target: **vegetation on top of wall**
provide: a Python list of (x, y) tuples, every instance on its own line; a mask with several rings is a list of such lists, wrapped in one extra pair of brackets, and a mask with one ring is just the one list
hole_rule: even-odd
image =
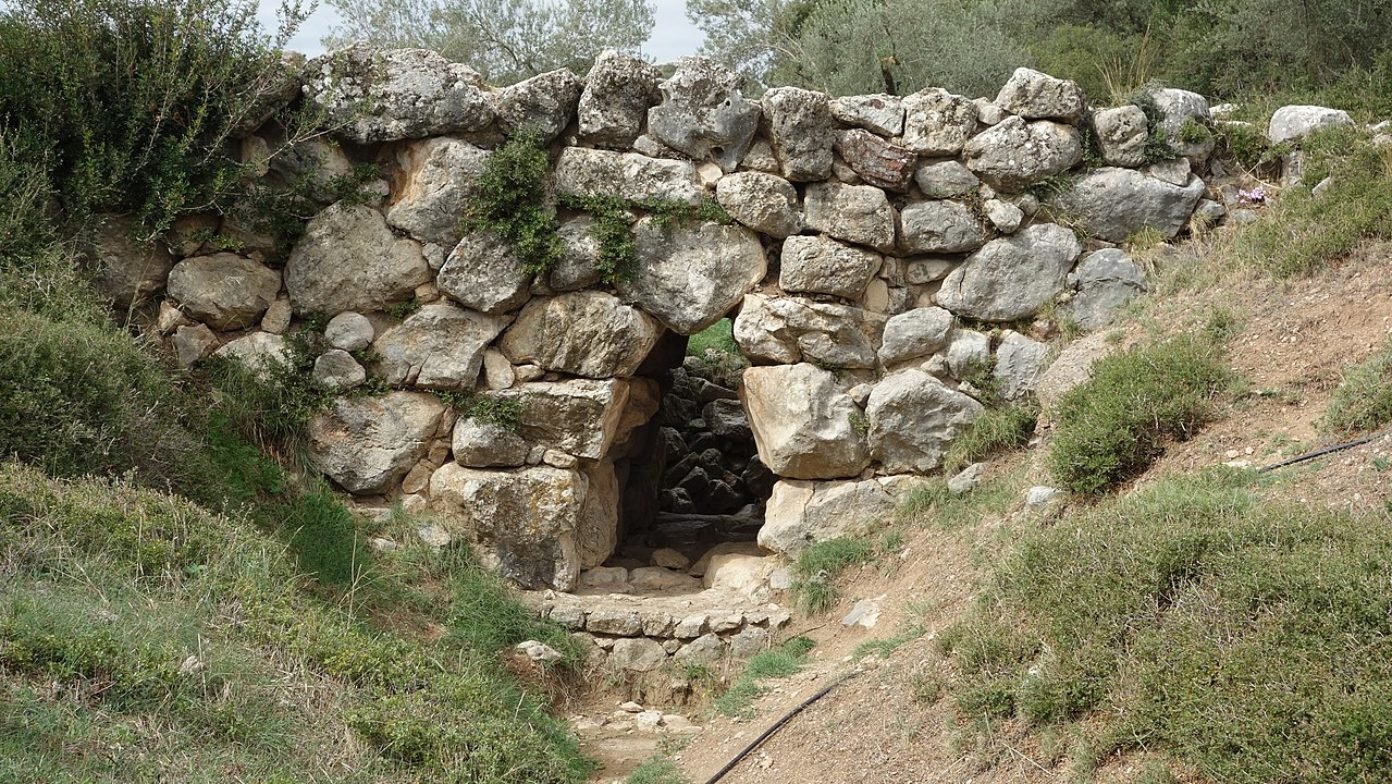
[(977, 610), (938, 638), (958, 669), (948, 689), (965, 717), (991, 723), (1008, 718), (1085, 733), (1092, 751), (1073, 763), (1081, 769), (1116, 753), (1138, 749), (1169, 754), (1207, 781), (1295, 781), (1336, 782), (1379, 780), (1392, 763), (1387, 740), (1392, 723), (1386, 573), (1392, 566), (1392, 542), (1386, 513), (1363, 517), (1265, 498), (1249, 474), (1220, 469), (1191, 476), (1166, 479), (1028, 532), (1018, 549), (1003, 558)]
[(463, 228), (469, 232), (481, 231), (492, 233), (512, 247), (528, 271), (538, 273), (551, 269), (563, 258), (565, 250), (557, 231), (556, 219), (547, 202), (547, 179), (550, 160), (540, 134), (530, 129), (514, 134), (495, 150), (488, 160), (478, 180), (476, 194), (463, 217)]
[(1211, 402), (1230, 378), (1217, 345), (1209, 339), (1181, 336), (1101, 359), (1093, 366), (1091, 379), (1061, 397), (1055, 416), (1055, 432), (1049, 448), (1048, 463), (1053, 476), (1072, 492), (1099, 494), (1147, 467), (1162, 452), (1165, 439), (1186, 439), (1211, 416)]

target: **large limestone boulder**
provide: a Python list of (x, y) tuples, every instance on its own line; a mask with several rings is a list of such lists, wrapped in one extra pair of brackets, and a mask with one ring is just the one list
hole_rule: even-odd
[(905, 109), (901, 98), (885, 94), (840, 97), (831, 100), (830, 107), (833, 117), (844, 124), (859, 127), (886, 137), (898, 136), (903, 132)]
[(280, 335), (264, 332), (253, 332), (230, 342), (213, 351), (213, 356), (238, 362), (263, 380), (268, 380), (277, 367), (285, 368), (290, 365), (290, 359), (284, 338)]
[(761, 114), (760, 105), (742, 95), (743, 77), (710, 59), (698, 57), (679, 58), (673, 75), (659, 85), (663, 101), (648, 111), (648, 132), (660, 142), (697, 160), (712, 160), (727, 172), (734, 171), (748, 151), (759, 124)]
[(1267, 137), (1275, 144), (1301, 139), (1317, 130), (1334, 127), (1353, 126), (1355, 122), (1345, 111), (1318, 106), (1300, 105), (1283, 106), (1273, 114), (1268, 125)]
[(423, 242), (434, 243), (447, 248), (457, 244), (462, 235), (460, 224), (466, 207), (477, 194), (477, 184), (491, 153), (457, 138), (439, 137), (405, 145), (398, 150), (399, 183), (393, 194), (393, 201), (386, 211), (387, 223)]
[(958, 315), (993, 321), (1010, 321), (1031, 315), (1062, 290), (1070, 269), (1082, 250), (1082, 245), (1072, 231), (1056, 224), (1035, 224), (1012, 236), (991, 241), (948, 274), (935, 298), (938, 305)]
[(522, 310), (517, 319), (504, 335), (499, 347), (513, 364), (534, 364), (544, 369), (592, 378), (627, 377), (633, 374), (655, 345), (663, 329), (656, 320), (639, 310), (624, 304), (610, 293), (587, 291), (531, 300)]
[(465, 65), (451, 62), (435, 52), (421, 49), (380, 50), (361, 42), (312, 60), (306, 67), (305, 97), (325, 111), (327, 123), (339, 134), (361, 144), (483, 130), (494, 121), (494, 111), (481, 75)]
[(505, 88), (495, 97), (495, 109), (500, 129), (508, 135), (528, 130), (539, 134), (543, 142), (549, 142), (555, 138), (567, 127), (574, 116), (583, 86), (580, 78), (566, 68), (536, 75)]
[(927, 156), (955, 156), (961, 152), (965, 143), (974, 133), (977, 123), (977, 108), (971, 100), (939, 88), (930, 87), (901, 99), (906, 115), (902, 140), (905, 147)]
[(937, 253), (961, 253), (977, 249), (987, 241), (986, 232), (976, 214), (965, 204), (948, 200), (929, 200), (910, 203), (900, 211), (900, 246), (903, 251), (910, 254)]
[(826, 179), (831, 173), (835, 135), (828, 97), (822, 93), (794, 87), (779, 87), (767, 91), (762, 98), (762, 110), (773, 152), (779, 162), (783, 176), (794, 182), (805, 182)]
[(506, 578), (527, 589), (551, 588), (567, 591), (575, 587), (581, 567), (576, 535), (589, 483), (578, 470), (538, 466), (513, 470), (472, 469), (450, 462), (432, 474), (429, 486), (432, 509), (447, 528), (465, 535), (475, 545), (484, 564)]
[(774, 174), (753, 171), (732, 173), (723, 177), (716, 184), (716, 200), (736, 221), (758, 232), (780, 239), (796, 233), (801, 229), (801, 218), (798, 212), (798, 196), (794, 187), (786, 180)]
[(805, 223), (808, 228), (845, 241), (869, 246), (885, 252), (893, 250), (896, 232), (896, 218), (894, 210), (882, 189), (870, 186), (850, 186), (835, 182), (810, 184), (806, 189), (805, 208)]
[(591, 287), (602, 281), (603, 273), (599, 266), (600, 245), (594, 231), (594, 220), (590, 215), (582, 214), (562, 222), (557, 232), (562, 244), (563, 251), (560, 258), (548, 272), (547, 282), (552, 290), (558, 292), (569, 292)]
[(980, 403), (965, 394), (949, 388), (929, 373), (918, 369), (906, 369), (888, 375), (871, 390), (865, 411), (869, 424), (867, 437), (872, 455), (890, 473), (923, 473), (939, 467), (946, 449), (959, 433), (976, 419), (983, 409)]
[(600, 566), (616, 549), (618, 542), (618, 528), (621, 498), (620, 484), (613, 462), (604, 460), (583, 466), (581, 470), (587, 481), (587, 490), (576, 531), (578, 555), (582, 570)]
[(1169, 143), (1178, 155), (1197, 161), (1205, 160), (1216, 146), (1216, 140), (1211, 133), (1206, 134), (1202, 140), (1190, 142), (1183, 139), (1181, 130), (1186, 123), (1196, 123), (1207, 129), (1213, 123), (1208, 100), (1198, 93), (1175, 88), (1153, 88), (1147, 93), (1161, 114), (1160, 127), (1165, 131)]
[(947, 346), (955, 319), (951, 313), (941, 308), (932, 306), (913, 309), (890, 318), (885, 325), (879, 359), (886, 367), (913, 359), (932, 355)]
[(383, 309), (390, 304), (408, 299), (417, 287), (430, 280), (430, 270), (418, 242), (393, 235), (381, 213), (364, 205), (350, 205), (340, 201), (318, 213), (308, 222), (303, 236), (291, 252), (284, 271), (285, 285), (296, 315), (335, 314), (345, 311), (369, 312)]
[(403, 477), (426, 454), (440, 424), (445, 406), (431, 394), (396, 391), (379, 397), (351, 396), (337, 399), (328, 410), (317, 415), (310, 421), (308, 432), (308, 451), (311, 465), (353, 494), (371, 494), (384, 492)]
[(875, 529), (895, 510), (895, 500), (879, 480), (819, 482), (783, 479), (776, 483), (767, 505), (764, 524), (758, 532), (758, 544), (765, 549), (793, 557), (809, 546), (836, 538), (865, 536)]
[(1017, 68), (1011, 77), (1001, 89), (994, 103), (1006, 111), (1029, 120), (1046, 119), (1074, 122), (1081, 116), (1085, 108), (1085, 97), (1079, 86), (1071, 80), (1062, 80), (1028, 68)]
[(499, 423), (483, 421), (473, 417), (461, 417), (456, 423), (451, 436), (451, 448), (455, 461), (462, 466), (477, 468), (506, 467), (517, 467), (525, 465), (531, 446), (516, 433)]
[(1046, 366), (1049, 353), (1049, 346), (1012, 330), (1006, 330), (1002, 336), (1001, 342), (996, 354), (996, 362), (993, 373), (999, 393), (1005, 400), (1017, 400), (1033, 392), (1039, 377)]
[(604, 50), (595, 60), (585, 80), (585, 86), (578, 103), (578, 131), (581, 142), (624, 149), (629, 147), (640, 133), (648, 111), (660, 98), (658, 85), (661, 75), (656, 67), (636, 57), (611, 50)]
[(750, 368), (745, 371), (741, 395), (754, 435), (760, 461), (778, 476), (802, 479), (829, 479), (858, 475), (869, 463), (869, 454), (857, 424), (863, 415), (847, 393), (847, 386), (832, 373), (805, 363), (801, 364)]
[(785, 292), (794, 293), (802, 292), (824, 294), (855, 300), (863, 295), (868, 284), (880, 270), (884, 259), (878, 253), (839, 242), (823, 235), (814, 236), (804, 235), (789, 237), (784, 243), (781, 254), (779, 285)]
[(128, 219), (104, 215), (94, 243), (95, 279), (98, 289), (120, 310), (140, 303), (160, 293), (164, 288), (175, 260), (161, 243), (140, 243), (133, 239), (134, 227)]
[(1007, 192), (1019, 192), (1038, 182), (1074, 167), (1082, 161), (1083, 148), (1078, 131), (1071, 126), (1046, 120), (1028, 122), (1017, 116), (1012, 116), (972, 138), (964, 147), (966, 164), (978, 177), (999, 190)]
[(1111, 323), (1117, 311), (1146, 290), (1144, 270), (1122, 250), (1110, 248), (1091, 253), (1079, 263), (1075, 273), (1078, 291), (1069, 302), (1065, 312), (1084, 329), (1096, 329)]
[(673, 201), (692, 206), (699, 205), (705, 196), (697, 179), (695, 166), (691, 162), (652, 158), (634, 153), (627, 153), (572, 147), (566, 147), (560, 154), (554, 172), (555, 189), (559, 195), (579, 197), (598, 196), (617, 197), (634, 201)]
[(908, 148), (892, 143), (869, 131), (862, 129), (851, 129), (838, 134), (834, 148), (836, 152), (857, 175), (868, 184), (895, 191), (907, 191), (919, 155)]
[(1184, 228), (1205, 191), (1205, 183), (1197, 177), (1190, 176), (1186, 185), (1179, 186), (1132, 169), (1104, 167), (1080, 176), (1056, 200), (1090, 235), (1112, 242), (1121, 242), (1142, 229), (1149, 228), (1158, 230), (1166, 239), (1172, 239)]
[(632, 276), (619, 281), (616, 287), (620, 296), (658, 318), (668, 329), (683, 335), (692, 335), (719, 321), (763, 278), (767, 271), (767, 263), (759, 237), (745, 228), (709, 222), (694, 224), (666, 225), (645, 217), (635, 225), (634, 230), (638, 267)]
[(981, 184), (980, 179), (958, 160), (939, 160), (926, 162), (914, 172), (914, 181), (926, 197), (938, 199), (951, 198), (975, 191)]
[(510, 389), (487, 393), (492, 398), (516, 401), (520, 410), (516, 431), (525, 441), (587, 460), (597, 460), (606, 455), (619, 429), (630, 395), (630, 382), (622, 380), (571, 379), (566, 381), (524, 383)]
[(870, 369), (875, 367), (875, 359), (885, 316), (845, 305), (812, 302), (790, 297), (772, 298), (752, 293), (747, 295), (733, 326), (734, 338), (746, 357), (755, 362), (786, 364), (808, 362), (827, 367), (854, 369)]
[(439, 389), (472, 389), (477, 381), (485, 350), (507, 324), (507, 318), (487, 315), (445, 303), (433, 303), (424, 306), (400, 324), (384, 331), (375, 341), (374, 348), (379, 358), (374, 365), (374, 372), (389, 384)]
[(533, 276), (509, 244), (487, 231), (465, 235), (448, 257), (437, 275), (436, 284), (440, 291), (466, 307), (488, 314), (506, 313), (519, 308), (528, 298)]
[(169, 295), (176, 299), (185, 313), (219, 331), (245, 328), (254, 325), (276, 299), (281, 283), (281, 274), (255, 261), (229, 253), (189, 258), (179, 263), (170, 271), (167, 286)]
[(1098, 111), (1093, 116), (1093, 124), (1105, 163), (1110, 166), (1129, 167), (1138, 167), (1144, 164), (1146, 159), (1145, 149), (1149, 136), (1148, 121), (1143, 111), (1134, 104)]

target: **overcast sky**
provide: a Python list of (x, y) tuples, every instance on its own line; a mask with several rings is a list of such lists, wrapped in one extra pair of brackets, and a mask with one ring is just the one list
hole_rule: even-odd
[[(694, 54), (702, 41), (702, 34), (687, 19), (685, 13), (685, 0), (654, 0), (656, 11), (656, 21), (652, 36), (644, 48), (644, 53), (655, 62), (666, 62), (680, 56)], [(311, 56), (323, 53), (322, 39), (337, 20), (332, 9), (321, 5), (300, 29), (290, 44), (290, 48)], [(261, 21), (269, 28), (274, 26), (278, 0), (259, 0)]]

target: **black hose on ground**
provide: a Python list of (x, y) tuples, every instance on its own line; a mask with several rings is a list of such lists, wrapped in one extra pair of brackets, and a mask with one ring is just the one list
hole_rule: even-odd
[(713, 776), (707, 780), (706, 784), (715, 784), (731, 771), (747, 756), (778, 731), (794, 717), (844, 683), (859, 674), (862, 670), (855, 670), (845, 675), (812, 695), (783, 716), (743, 749)]
[(1385, 430), (1355, 440), (1318, 449), (1278, 463), (1262, 467), (1257, 472), (1262, 473), (1308, 461), (1325, 455), (1353, 448), (1373, 441), (1392, 431), (1392, 430)]

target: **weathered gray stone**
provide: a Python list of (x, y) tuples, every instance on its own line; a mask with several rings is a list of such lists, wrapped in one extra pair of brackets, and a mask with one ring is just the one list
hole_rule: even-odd
[(1146, 227), (1158, 230), (1165, 239), (1172, 239), (1185, 227), (1205, 189), (1204, 181), (1192, 176), (1187, 185), (1179, 187), (1131, 169), (1104, 167), (1079, 176), (1068, 189), (1057, 197), (1057, 203), (1071, 214), (1082, 228), (1093, 236), (1112, 242), (1121, 242)]
[(869, 246), (882, 251), (892, 251), (895, 240), (895, 213), (882, 189), (869, 186), (850, 186), (832, 182), (808, 185), (806, 193), (805, 206), (805, 224), (810, 228), (841, 240)]
[(494, 112), (480, 75), (466, 65), (450, 62), (437, 53), (421, 49), (380, 50), (366, 44), (359, 43), (312, 60), (306, 67), (306, 82), (303, 89), (307, 99), (326, 110), (328, 124), (340, 134), (361, 144), (482, 130), (494, 121)]
[(566, 381), (524, 383), (507, 390), (485, 393), (490, 397), (517, 401), (521, 409), (516, 432), (527, 442), (587, 460), (597, 460), (604, 456), (613, 442), (630, 395), (630, 383), (622, 380), (571, 379)]
[(653, 348), (663, 330), (656, 320), (641, 311), (624, 304), (611, 294), (597, 291), (587, 291), (531, 300), (504, 334), (499, 347), (513, 364), (534, 364), (548, 370), (592, 378), (630, 377)]
[(883, 260), (880, 254), (838, 242), (825, 236), (794, 236), (787, 239), (782, 248), (779, 286), (786, 292), (820, 293), (857, 300), (864, 292), (866, 286), (880, 269)]
[(366, 348), (375, 338), (375, 330), (370, 320), (360, 314), (353, 312), (345, 312), (332, 317), (325, 328), (325, 337), (333, 347), (350, 352)]
[(255, 261), (229, 253), (220, 253), (209, 256), (193, 257), (180, 262), (169, 273), (167, 286), (169, 295), (177, 300), (185, 313), (219, 331), (239, 329), (254, 325), (275, 300), (281, 285), (281, 274)]
[(387, 329), (376, 339), (374, 347), (380, 359), (374, 364), (374, 372), (390, 384), (442, 389), (472, 389), (477, 381), (485, 348), (501, 333), (508, 321), (504, 318), (482, 314), (441, 302), (424, 306), (399, 325)]
[(731, 637), (729, 643), (732, 656), (742, 659), (751, 657), (768, 648), (771, 641), (769, 630), (754, 626), (747, 626), (739, 632)]
[(600, 608), (591, 611), (587, 617), (586, 630), (592, 633), (632, 637), (642, 636), (642, 619), (638, 611), (606, 608)]
[(1103, 249), (1090, 254), (1080, 262), (1075, 274), (1079, 291), (1068, 304), (1066, 313), (1085, 329), (1096, 329), (1111, 323), (1118, 310), (1146, 290), (1144, 273), (1138, 264), (1119, 249)]
[(981, 477), (986, 467), (985, 463), (978, 462), (970, 465), (948, 479), (947, 486), (950, 493), (954, 495), (961, 495), (975, 490), (979, 485)]
[(314, 199), (322, 203), (332, 201), (337, 197), (335, 183), (351, 176), (353, 171), (352, 163), (335, 140), (327, 138), (310, 138), (279, 149), (268, 161), (269, 169), (276, 172), (288, 181), (296, 184), (302, 188)]
[(501, 424), (484, 421), (471, 417), (462, 417), (456, 422), (452, 435), (452, 450), (455, 461), (463, 466), (477, 468), (502, 467), (517, 467), (525, 464), (530, 447), (520, 436)]
[(776, 175), (760, 172), (737, 172), (720, 178), (716, 187), (716, 200), (736, 221), (756, 231), (779, 239), (799, 232), (802, 222), (797, 210), (797, 191), (788, 181)]
[(687, 663), (712, 665), (717, 664), (727, 655), (727, 650), (723, 641), (716, 634), (708, 633), (696, 638), (682, 648), (673, 656), (673, 660), (678, 663)]
[(565, 221), (558, 227), (558, 234), (562, 242), (563, 254), (554, 266), (548, 272), (547, 283), (554, 292), (567, 292), (588, 288), (600, 282), (603, 276), (599, 266), (600, 245), (594, 234), (594, 221), (590, 215), (581, 215)]
[(488, 314), (501, 314), (517, 309), (529, 298), (529, 288), (533, 277), (510, 245), (490, 233), (472, 233), (465, 236), (454, 249), (437, 275), (436, 284), (440, 291), (466, 307)]
[(1013, 330), (1006, 330), (996, 353), (996, 362), (993, 374), (999, 394), (1006, 400), (1017, 400), (1033, 392), (1036, 383), (1045, 366), (1049, 351), (1048, 345), (1031, 339)]
[(988, 221), (1000, 232), (1004, 234), (1010, 234), (1017, 231), (1024, 219), (1024, 212), (1016, 205), (1001, 199), (989, 199), (983, 206), (983, 211)]
[(1010, 321), (1031, 315), (1062, 290), (1069, 270), (1083, 248), (1071, 231), (1056, 224), (1035, 224), (1010, 237), (993, 240), (947, 276), (935, 298), (938, 304), (958, 315), (994, 321)]
[(989, 335), (972, 330), (954, 328), (949, 335), (947, 348), (943, 353), (949, 374), (955, 379), (962, 380), (975, 372), (989, 367), (991, 357)]
[(1137, 167), (1146, 161), (1145, 149), (1149, 134), (1147, 118), (1142, 110), (1133, 104), (1099, 111), (1093, 115), (1093, 124), (1105, 163), (1110, 166)]
[(828, 367), (869, 369), (875, 367), (875, 356), (884, 322), (882, 315), (843, 305), (811, 302), (789, 297), (771, 298), (752, 293), (747, 296), (733, 327), (734, 336), (743, 353), (753, 361), (792, 364), (803, 361)]
[(930, 198), (949, 198), (968, 193), (978, 188), (982, 182), (967, 167), (957, 160), (926, 161), (917, 169), (914, 175), (915, 182), (925, 195)]
[(620, 296), (658, 318), (666, 327), (682, 335), (692, 335), (721, 320), (767, 273), (767, 263), (759, 237), (745, 228), (709, 222), (692, 225), (662, 225), (650, 218), (644, 218), (634, 228), (638, 268), (631, 277), (619, 281), (616, 287)]
[(1072, 168), (1082, 161), (1082, 143), (1077, 130), (1071, 126), (1045, 120), (1028, 122), (1017, 116), (1012, 116), (969, 140), (963, 150), (967, 165), (978, 177), (999, 190), (1006, 192), (1018, 192), (1049, 177)]
[(1315, 131), (1335, 127), (1350, 127), (1354, 125), (1354, 121), (1345, 111), (1318, 106), (1300, 105), (1283, 106), (1273, 114), (1268, 125), (1267, 135), (1273, 144), (1302, 139)]
[(578, 130), (581, 141), (593, 144), (627, 149), (640, 133), (648, 111), (660, 98), (658, 87), (660, 73), (656, 67), (636, 57), (611, 50), (604, 50), (595, 60), (585, 80), (585, 87), (578, 104)]
[[(1169, 144), (1179, 156), (1197, 161), (1206, 160), (1216, 146), (1216, 139), (1208, 130), (1213, 123), (1207, 99), (1197, 93), (1173, 88), (1156, 88), (1147, 91), (1162, 116), (1159, 126), (1166, 132)], [(1205, 129), (1204, 139), (1198, 141), (1184, 141), (1182, 130), (1187, 123), (1196, 123)]]
[(1028, 120), (1041, 119), (1054, 119), (1070, 122), (1076, 121), (1085, 110), (1085, 98), (1082, 91), (1076, 83), (1070, 80), (1062, 80), (1028, 68), (1017, 68), (997, 96), (994, 103), (1005, 110)]
[(912, 285), (921, 285), (943, 280), (959, 263), (953, 258), (917, 257), (904, 260), (903, 276), (905, 282)]
[(831, 99), (830, 108), (833, 117), (843, 123), (864, 128), (878, 134), (889, 137), (900, 135), (903, 131), (905, 112), (901, 97), (882, 94), (850, 96)]
[(877, 527), (894, 509), (894, 499), (877, 480), (817, 482), (793, 480), (781, 480), (775, 485), (767, 506), (765, 521), (758, 534), (758, 543), (763, 548), (793, 557), (810, 545), (838, 538), (864, 536)]
[(975, 131), (977, 120), (976, 106), (971, 100), (939, 88), (930, 87), (903, 98), (902, 103), (906, 112), (903, 141), (905, 147), (926, 156), (955, 156), (961, 152), (964, 144)]
[(290, 362), (283, 336), (262, 332), (255, 332), (225, 344), (214, 352), (214, 356), (237, 361), (263, 379), (267, 379), (275, 365), (288, 366)]
[(918, 157), (916, 152), (892, 143), (869, 131), (861, 129), (853, 129), (841, 132), (836, 138), (835, 150), (853, 171), (868, 184), (896, 191), (904, 191), (908, 189)]
[(741, 393), (762, 463), (779, 476), (806, 479), (824, 479), (858, 475), (868, 464), (869, 458), (863, 438), (855, 424), (862, 414), (846, 392), (847, 387), (831, 373), (808, 364), (786, 366), (754, 367), (745, 371)]
[(386, 212), (387, 223), (422, 241), (452, 248), (462, 238), (461, 223), (466, 207), (477, 194), (477, 184), (491, 153), (457, 138), (439, 137), (405, 145), (397, 152), (397, 163), (402, 176), (391, 205)]
[(931, 200), (909, 203), (900, 212), (900, 246), (905, 253), (957, 253), (970, 251), (980, 247), (986, 242), (986, 234), (976, 214), (967, 206), (958, 202), (943, 200)]
[(747, 151), (758, 128), (761, 114), (759, 104), (742, 95), (743, 77), (710, 59), (698, 57), (684, 57), (677, 60), (674, 74), (659, 85), (663, 102), (648, 111), (648, 132), (662, 143), (697, 160), (712, 160), (727, 172), (734, 171)]
[(583, 86), (580, 78), (566, 68), (540, 74), (506, 87), (496, 96), (494, 104), (500, 129), (508, 135), (527, 130), (539, 134), (543, 142), (550, 142), (566, 128), (574, 117)]
[[(579, 471), (540, 466), (509, 470), (472, 469), (450, 462), (433, 473), (429, 487), (432, 509), (447, 529), (464, 534), (474, 543), (484, 565), (525, 588), (572, 590), (580, 571), (576, 532), (588, 483)], [(588, 624), (592, 628), (596, 611), (591, 613)]]
[(293, 311), (288, 298), (282, 296), (274, 300), (263, 315), (260, 324), (262, 330), (268, 332), (276, 334), (282, 334), (287, 331), (291, 323)]
[(1154, 178), (1171, 185), (1182, 187), (1188, 184), (1192, 170), (1192, 165), (1188, 159), (1179, 157), (1156, 162), (1141, 169), (1142, 173), (1149, 177)]
[(96, 275), (95, 281), (100, 292), (112, 302), (115, 308), (123, 310), (140, 303), (161, 292), (175, 262), (161, 243), (138, 243), (132, 237), (136, 229), (128, 219), (103, 215), (97, 233), (94, 249)]
[(633, 201), (673, 201), (692, 206), (699, 205), (704, 198), (704, 191), (697, 180), (695, 165), (690, 162), (650, 158), (639, 154), (571, 147), (567, 147), (560, 153), (554, 172), (556, 190), (559, 195), (580, 197), (597, 196), (619, 197)]
[(312, 376), (315, 381), (326, 388), (335, 391), (352, 388), (360, 385), (366, 381), (366, 371), (349, 353), (340, 349), (331, 349), (317, 358), (313, 366)]
[(407, 392), (390, 392), (380, 397), (343, 397), (336, 399), (330, 408), (311, 419), (308, 431), (308, 454), (310, 463), (349, 492), (357, 494), (370, 494), (383, 492), (400, 479), (426, 454), (444, 411), (443, 404), (431, 394)]
[(218, 340), (215, 334), (204, 324), (178, 326), (172, 340), (179, 368), (189, 368), (213, 352), (218, 346)]
[(394, 237), (381, 213), (369, 207), (339, 202), (320, 212), (308, 222), (303, 236), (291, 252), (284, 272), (285, 286), (297, 315), (350, 311), (371, 312), (410, 297), (417, 286), (429, 281), (430, 273), (419, 244), (412, 240)]
[(767, 91), (762, 98), (762, 110), (773, 152), (779, 163), (784, 177), (795, 182), (817, 181), (830, 177), (835, 136), (829, 102), (825, 94), (794, 87), (779, 87)]
[(879, 354), (880, 361), (887, 366), (913, 359), (928, 356), (947, 346), (954, 321), (953, 315), (944, 309), (936, 307), (922, 307), (892, 317), (886, 322)]
[(943, 455), (951, 441), (981, 413), (983, 406), (969, 396), (944, 386), (941, 381), (920, 369), (906, 369), (888, 375), (877, 384), (871, 393), (865, 412), (869, 422), (868, 439), (872, 455), (889, 473), (927, 472), (940, 466)]

